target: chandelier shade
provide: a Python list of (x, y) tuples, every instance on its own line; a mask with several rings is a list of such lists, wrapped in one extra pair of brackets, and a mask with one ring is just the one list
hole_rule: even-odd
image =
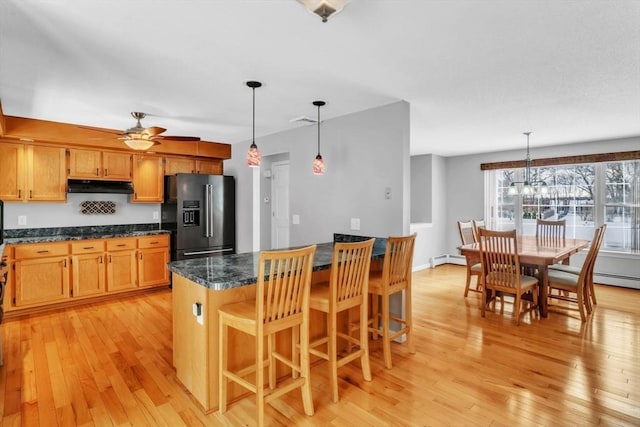
[(252, 89), (253, 96), (252, 109), (252, 142), (246, 156), (247, 166), (252, 167), (259, 167), (261, 163), (261, 155), (259, 150), (255, 142), (255, 89), (261, 87), (262, 83), (255, 81), (249, 81), (245, 84)]
[(317, 116), (317, 149), (318, 151), (312, 165), (312, 170), (313, 174), (318, 175), (323, 175), (326, 169), (324, 161), (320, 153), (320, 107), (326, 104), (324, 101), (314, 101), (313, 105), (317, 106), (318, 111)]

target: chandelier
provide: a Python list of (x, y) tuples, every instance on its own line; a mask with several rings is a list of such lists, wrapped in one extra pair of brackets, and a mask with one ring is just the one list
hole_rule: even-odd
[(543, 181), (538, 180), (532, 181), (531, 178), (531, 163), (529, 147), (529, 137), (532, 131), (522, 133), (527, 136), (527, 147), (525, 163), (525, 168), (524, 181), (515, 181), (510, 184), (508, 194), (513, 196), (519, 194), (524, 196), (543, 195), (548, 194), (547, 184)]

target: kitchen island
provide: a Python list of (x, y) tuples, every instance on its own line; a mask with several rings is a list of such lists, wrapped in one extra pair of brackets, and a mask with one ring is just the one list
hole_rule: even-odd
[[(167, 265), (172, 274), (173, 298), (173, 361), (177, 377), (206, 413), (218, 410), (218, 308), (226, 304), (255, 298), (258, 266), (259, 252), (175, 261)], [(254, 356), (254, 344), (252, 338), (238, 333), (230, 332), (228, 345), (233, 355), (229, 361), (231, 369), (252, 364)], [(328, 281), (333, 256), (333, 242), (318, 244), (314, 258), (312, 284)], [(386, 246), (386, 239), (376, 238), (372, 254), (372, 269), (381, 269)], [(311, 337), (324, 333), (325, 321), (321, 313), (312, 312), (311, 323)], [(247, 393), (236, 384), (229, 384), (229, 397), (233, 399)], [(335, 235), (335, 241), (347, 241), (363, 239), (357, 236)], [(286, 347), (290, 337), (284, 334), (276, 339)], [(277, 374), (284, 375), (285, 371)]]

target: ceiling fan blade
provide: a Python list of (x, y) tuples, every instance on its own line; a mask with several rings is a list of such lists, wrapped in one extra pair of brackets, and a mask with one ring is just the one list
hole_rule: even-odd
[(165, 128), (157, 127), (150, 127), (143, 129), (140, 133), (143, 135), (147, 135), (151, 137), (158, 135), (161, 133), (165, 132), (166, 130)]
[(104, 133), (108, 133), (118, 135), (123, 135), (123, 132), (121, 131), (108, 129), (95, 127), (79, 125), (75, 125), (79, 128), (84, 129), (101, 132)]
[(201, 139), (200, 137), (184, 136), (161, 136), (157, 138), (163, 140), (184, 141), (200, 141)]

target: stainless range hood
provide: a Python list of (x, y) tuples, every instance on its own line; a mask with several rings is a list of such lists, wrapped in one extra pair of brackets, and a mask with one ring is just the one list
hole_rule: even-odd
[(68, 193), (97, 193), (120, 194), (133, 194), (133, 187), (131, 182), (125, 181), (110, 181), (92, 180), (70, 179), (68, 181)]

